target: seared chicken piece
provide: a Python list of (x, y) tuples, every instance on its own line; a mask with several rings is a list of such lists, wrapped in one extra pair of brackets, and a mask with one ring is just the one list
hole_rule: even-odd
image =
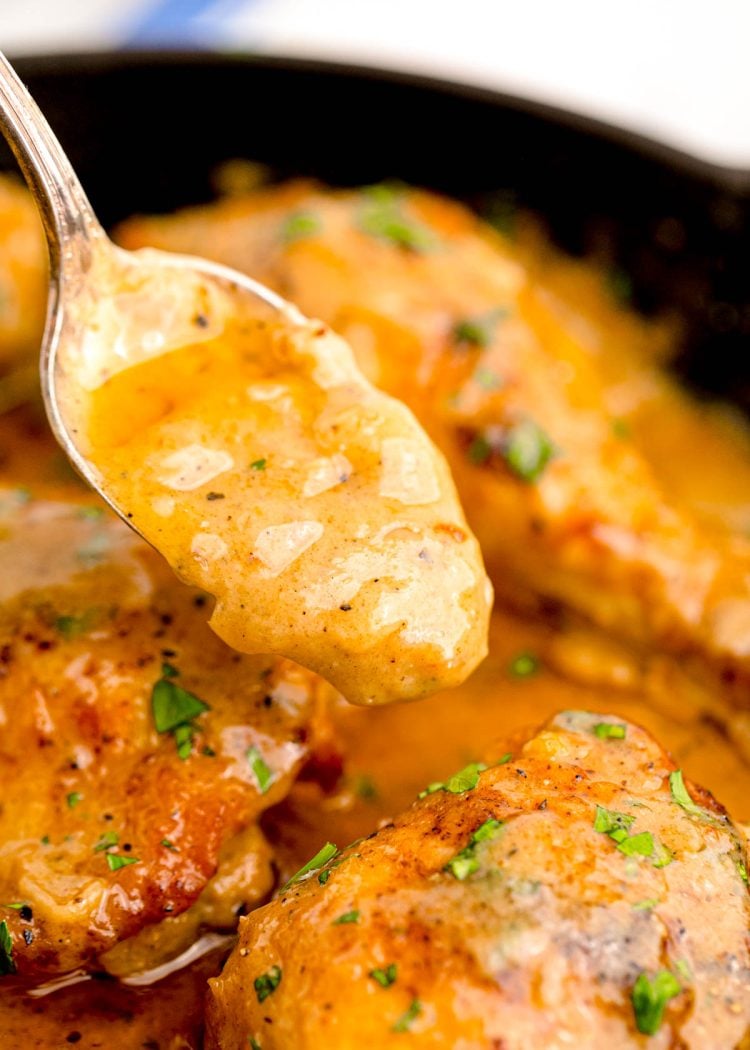
[[(307, 183), (293, 183), (164, 219), (135, 220), (122, 227), (119, 237), (128, 248), (143, 244), (210, 255), (271, 284), (309, 313), (323, 318), (352, 344), (362, 368), (376, 384), (408, 403), (448, 457), (471, 525), (477, 533), (497, 589), (515, 597), (557, 601), (632, 643), (671, 651), (729, 676), (750, 671), (750, 545), (745, 535), (727, 528), (712, 467), (695, 452), (706, 480), (685, 499), (680, 433), (690, 432), (698, 449), (715, 445), (703, 411), (669, 381), (650, 351), (665, 341), (644, 323), (620, 310), (571, 265), (559, 265), (553, 254), (509, 243), (461, 206), (426, 193), (378, 186), (361, 192), (323, 191)], [(741, 520), (746, 520), (750, 474), (740, 454), (731, 485), (746, 494)]]
[(750, 912), (744, 839), (709, 793), (687, 786), (667, 755), (643, 729), (613, 717), (566, 711), (490, 768), (471, 766), (442, 783), (429, 785), (415, 804), (392, 823), (335, 857), (326, 849), (269, 904), (242, 920), (239, 943), (221, 976), (209, 982), (208, 1048), (236, 1050), (250, 1046), (271, 1050), (410, 1047), (523, 1050), (575, 1047), (594, 1050), (648, 1046), (730, 1050), (741, 1043), (750, 1023)]
[(0, 540), (0, 769), (3, 773), (0, 818), (0, 971), (38, 980), (79, 968), (105, 967), (119, 975), (151, 968), (190, 945), (203, 927), (232, 928), (238, 911), (263, 899), (273, 886), (270, 850), (256, 824), (261, 813), (283, 797), (309, 753), (319, 709), (331, 687), (294, 664), (272, 658), (242, 656), (229, 649), (206, 626), (205, 596), (179, 583), (159, 556), (101, 507), (33, 497), (26, 490), (5, 487), (0, 494), (2, 533)]

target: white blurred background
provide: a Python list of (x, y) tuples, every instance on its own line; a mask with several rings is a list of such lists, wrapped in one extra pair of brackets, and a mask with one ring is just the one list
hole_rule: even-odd
[(619, 4), (603, 0), (368, 0), (0, 0), (0, 46), (9, 54), (157, 46), (256, 51), (319, 57), (423, 72), (497, 88), (582, 112), (641, 132), (719, 164), (750, 169), (750, 0), (633, 0)]

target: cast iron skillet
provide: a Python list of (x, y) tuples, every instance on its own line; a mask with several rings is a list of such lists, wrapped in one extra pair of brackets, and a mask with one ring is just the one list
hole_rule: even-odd
[[(63, 142), (101, 219), (108, 225), (137, 211), (163, 211), (212, 198), (211, 174), (220, 161), (241, 156), (269, 164), (277, 176), (309, 174), (336, 185), (370, 183), (394, 177), (447, 192), (512, 220), (513, 205), (528, 206), (544, 217), (556, 241), (572, 253), (598, 252), (640, 309), (676, 308), (686, 321), (685, 350), (677, 365), (697, 387), (728, 395), (750, 409), (750, 239), (750, 172), (717, 168), (653, 142), (562, 111), (487, 91), (416, 77), (326, 63), (263, 57), (198, 54), (125, 52), (114, 54), (21, 59), (15, 64)], [(0, 166), (13, 166), (8, 152), (0, 154)]]

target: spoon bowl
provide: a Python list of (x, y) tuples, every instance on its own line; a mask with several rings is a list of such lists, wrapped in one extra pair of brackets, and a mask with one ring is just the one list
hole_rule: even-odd
[(189, 342), (207, 340), (215, 335), (218, 320), (208, 323), (207, 299), (222, 315), (235, 306), (263, 318), (276, 317), (292, 325), (305, 323), (302, 314), (291, 304), (249, 276), (208, 260), (150, 249), (130, 253), (113, 244), (101, 226), (75, 172), (52, 129), (4, 54), (0, 51), (0, 128), (10, 145), (39, 208), (48, 243), (50, 268), (47, 318), (40, 353), (39, 373), (44, 404), (54, 436), (80, 474), (122, 519), (138, 531), (138, 526), (104, 486), (99, 472), (82, 450), (79, 435), (82, 395), (125, 367)]

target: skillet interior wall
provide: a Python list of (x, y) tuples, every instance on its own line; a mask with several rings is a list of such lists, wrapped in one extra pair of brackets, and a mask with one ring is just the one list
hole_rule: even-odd
[[(717, 169), (638, 137), (553, 109), (475, 89), (327, 64), (244, 56), (128, 52), (112, 55), (27, 57), (15, 63), (67, 150), (102, 221), (108, 226), (136, 212), (163, 212), (212, 198), (211, 173), (222, 160), (241, 156), (269, 164), (277, 176), (310, 174), (334, 185), (364, 184), (392, 177), (443, 191), (482, 207), (492, 194), (542, 215), (555, 241), (575, 255), (592, 251), (629, 276), (635, 305), (646, 311), (674, 307), (685, 320), (684, 350), (676, 366), (697, 388), (727, 396), (750, 410), (750, 369), (745, 351), (750, 337), (750, 283), (746, 276), (750, 247), (750, 173)], [(0, 166), (13, 167), (8, 150), (0, 152)]]

